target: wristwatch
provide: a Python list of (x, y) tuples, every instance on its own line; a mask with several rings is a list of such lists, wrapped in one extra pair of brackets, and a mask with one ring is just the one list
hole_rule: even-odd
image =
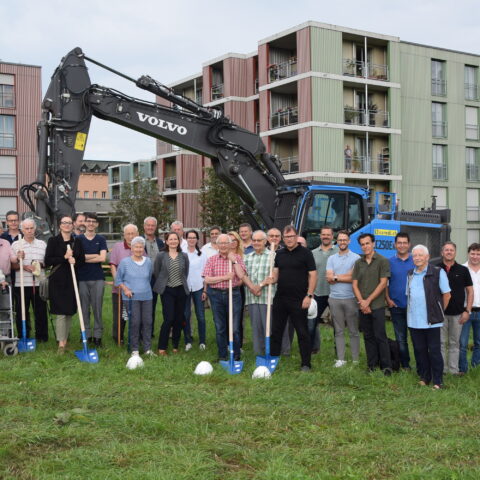
[(333, 281), (338, 282), (338, 278), (335, 274), (334, 279), (335, 280)]
[(309, 298), (313, 298), (313, 294), (308, 294), (308, 292), (306, 296)]

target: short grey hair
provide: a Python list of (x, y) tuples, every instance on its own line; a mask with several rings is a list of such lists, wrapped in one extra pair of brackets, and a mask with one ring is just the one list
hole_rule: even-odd
[(140, 243), (144, 246), (145, 246), (145, 240), (144, 238), (140, 236), (136, 236), (136, 238), (135, 236), (131, 242), (131, 244), (132, 248), (135, 244)]
[(227, 234), (220, 234), (217, 238), (217, 245), (220, 241), (221, 243), (221, 238), (224, 237), (228, 240), (227, 244), (228, 243), (230, 244), (232, 241), (229, 235)]
[(257, 230), (253, 232), (252, 237), (253, 239), (253, 236), (257, 234), (261, 234), (263, 240), (266, 240), (267, 238), (267, 234), (262, 230)]
[(144, 226), (148, 221), (154, 221), (156, 226), (158, 223), (158, 222), (156, 218), (151, 216), (149, 216), (145, 218), (143, 224), (144, 222)]
[(138, 232), (138, 227), (135, 225), (131, 223), (126, 225), (123, 228), (123, 233), (125, 233), (126, 229), (132, 227)]
[(184, 226), (182, 222), (177, 220), (173, 222), (172, 223), (170, 228), (173, 228), (174, 225), (178, 225), (179, 226), (183, 229)]
[(425, 245), (419, 244), (412, 248), (412, 255), (415, 250), (420, 250), (427, 255), (429, 255), (429, 251), (427, 247)]
[(31, 218), (25, 218), (20, 224), (19, 228), (22, 230), (24, 225), (27, 223), (31, 223), (33, 226), (35, 230), (36, 228), (36, 221)]

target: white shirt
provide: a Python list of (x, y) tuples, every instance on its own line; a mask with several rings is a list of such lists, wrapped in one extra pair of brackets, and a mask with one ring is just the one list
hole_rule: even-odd
[(206, 243), (201, 249), (202, 253), (206, 255), (206, 259), (207, 259), (217, 254), (218, 254), (218, 249), (213, 248), (211, 242)]
[(473, 285), (474, 294), (473, 307), (480, 308), (480, 270), (476, 272), (470, 268), (469, 267), (468, 262), (462, 264), (467, 267), (469, 270), (472, 279)]
[(194, 252), (186, 251), (189, 259), (189, 273), (187, 278), (187, 282), (188, 286), (190, 292), (194, 292), (203, 289), (204, 280), (202, 276), (203, 271), (207, 260), (207, 256), (203, 253), (199, 256), (196, 250)]
[(187, 253), (188, 247), (188, 243), (186, 239), (182, 238), (181, 243), (181, 250), (186, 253)]
[[(12, 245), (12, 249), (16, 255), (22, 249), (25, 253), (25, 257), (23, 261), (23, 266), (31, 265), (33, 260), (38, 260), (43, 266), (46, 248), (46, 243), (43, 241), (35, 238), (31, 243), (23, 239), (15, 242)], [(24, 287), (30, 287), (34, 285), (34, 281), (33, 274), (24, 270), (23, 272), (24, 276)], [(16, 287), (20, 287), (20, 271), (16, 275)], [(35, 278), (35, 285), (38, 286), (39, 280)]]

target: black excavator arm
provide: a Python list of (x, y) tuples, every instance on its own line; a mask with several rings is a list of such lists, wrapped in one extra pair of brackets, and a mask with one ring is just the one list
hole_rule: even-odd
[[(80, 48), (75, 48), (64, 57), (54, 73), (42, 104), (42, 118), (38, 126), (39, 167), (36, 182), (22, 187), (21, 194), (36, 216), (46, 221), (42, 230), (56, 231), (57, 220), (62, 216), (74, 214), (74, 206), (81, 165), (87, 141), (92, 116), (110, 121), (210, 158), (218, 176), (238, 194), (248, 211), (256, 213), (266, 227), (273, 225), (277, 195), (277, 188), (285, 184), (275, 157), (265, 152), (265, 147), (259, 136), (234, 124), (218, 110), (204, 107), (177, 93), (147, 76), (135, 80), (120, 73), (85, 56)], [(86, 64), (86, 59), (135, 83), (138, 87), (151, 92), (171, 102), (172, 108), (130, 97), (113, 89), (91, 84)]]

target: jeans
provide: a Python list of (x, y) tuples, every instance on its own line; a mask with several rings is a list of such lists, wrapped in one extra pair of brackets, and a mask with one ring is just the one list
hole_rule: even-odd
[(440, 338), (440, 334), (441, 326), (434, 328), (420, 329), (410, 328), (411, 336), (417, 363), (417, 370), (421, 380), (428, 384), (432, 381), (434, 385), (442, 385), (443, 381), (443, 358), (441, 353)]
[(390, 309), (391, 317), (394, 329), (396, 339), (399, 345), (400, 360), (402, 368), (410, 368), (410, 358), (408, 346), (408, 338), (407, 315), (407, 309), (399, 307), (394, 307)]
[[(219, 358), (226, 359), (228, 354), (227, 347), (229, 340), (228, 330), (229, 318), (229, 300), (228, 289), (224, 290), (208, 287), (207, 292), (211, 305), (216, 332), (216, 339)], [(232, 293), (233, 309), (233, 342), (234, 356), (239, 358), (240, 354), (240, 333), (241, 311), (242, 305), (240, 292), (238, 288), (234, 288)]]
[(206, 344), (206, 328), (204, 304), (202, 298), (203, 288), (199, 289), (199, 290), (192, 292), (186, 297), (185, 312), (185, 321), (184, 332), (185, 344), (192, 343), (191, 328), (190, 322), (191, 318), (191, 304), (193, 298), (194, 307), (198, 325), (199, 341), (200, 344)]
[(317, 303), (317, 317), (313, 319), (308, 319), (308, 327), (311, 345), (311, 350), (314, 352), (320, 350), (320, 345), (321, 341), (320, 332), (318, 325), (324, 312), (328, 305), (328, 296), (315, 296), (314, 297)]
[(471, 313), (469, 320), (463, 325), (460, 340), (459, 370), (460, 372), (465, 373), (468, 371), (468, 366), (467, 353), (470, 331), (471, 326), (473, 330), (473, 336), (474, 348), (471, 360), (472, 368), (480, 364), (480, 311), (476, 311)]

